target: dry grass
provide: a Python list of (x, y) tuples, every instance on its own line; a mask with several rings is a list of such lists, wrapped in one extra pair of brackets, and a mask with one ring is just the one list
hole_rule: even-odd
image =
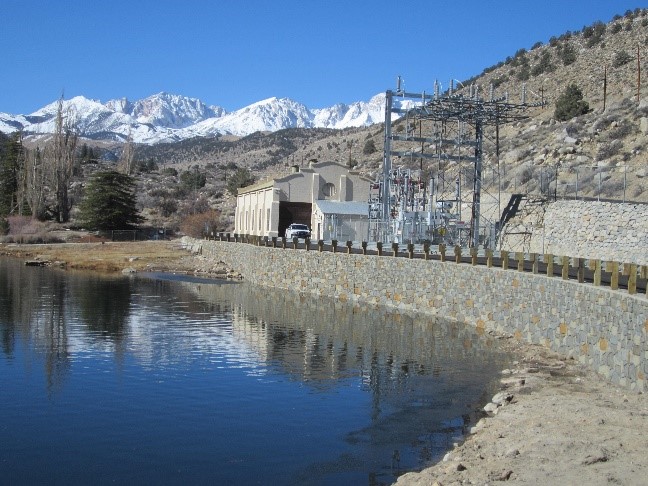
[(104, 242), (24, 245), (9, 244), (0, 245), (0, 255), (9, 256), (29, 260), (38, 260), (48, 262), (56, 262), (66, 268), (92, 270), (104, 272), (120, 272), (126, 268), (132, 268), (138, 271), (175, 271), (190, 270), (188, 252), (181, 248), (180, 241), (147, 241), (145, 242)]

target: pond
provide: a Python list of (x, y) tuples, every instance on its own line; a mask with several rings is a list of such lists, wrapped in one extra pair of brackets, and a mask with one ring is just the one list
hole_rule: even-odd
[(6, 484), (72, 484), (143, 483), (154, 484), (391, 484), (400, 475), (440, 460), (496, 390), (500, 370), (508, 365), (509, 357), (497, 350), (496, 343), (473, 328), (456, 323), (255, 287), (251, 285), (159, 274), (111, 277), (26, 266), (15, 260), (0, 259), (0, 480)]

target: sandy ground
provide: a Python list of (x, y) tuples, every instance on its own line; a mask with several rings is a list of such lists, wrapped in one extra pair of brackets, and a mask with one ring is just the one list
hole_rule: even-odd
[(459, 444), (438, 464), (419, 473), (408, 473), (398, 478), (397, 485), (417, 485), (498, 484), (505, 481), (509, 484), (556, 485), (601, 485), (605, 484), (648, 485), (648, 460), (645, 455), (648, 444), (648, 400), (646, 395), (631, 392), (608, 383), (575, 362), (538, 346), (529, 346), (508, 338), (505, 346), (519, 356), (516, 367), (502, 372), (502, 390), (486, 408), (492, 412), (473, 427), (463, 443)]
[[(502, 372), (502, 390), (487, 407), (489, 416), (474, 425), (463, 443), (459, 444), (438, 464), (419, 473), (408, 473), (398, 478), (397, 485), (416, 485), (497, 484), (503, 481), (513, 484), (554, 485), (600, 485), (605, 484), (648, 485), (648, 397), (610, 384), (572, 360), (550, 352), (542, 347), (523, 344), (511, 338), (502, 338), (501, 344), (518, 357), (515, 368)], [(0, 245), (0, 255), (7, 255), (29, 260), (39, 260), (62, 267), (111, 272), (162, 271), (189, 273), (217, 277), (237, 277), (236, 272), (221, 263), (190, 255), (177, 241), (115, 243), (101, 242), (42, 245)]]

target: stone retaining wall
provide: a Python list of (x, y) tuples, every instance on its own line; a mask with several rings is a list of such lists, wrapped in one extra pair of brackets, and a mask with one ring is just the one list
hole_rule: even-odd
[(543, 229), (534, 229), (530, 248), (530, 252), (546, 253), (629, 263), (648, 265), (648, 205), (584, 201), (557, 201), (548, 205), (544, 217)]
[(186, 245), (203, 256), (232, 266), (248, 280), (256, 284), (320, 296), (329, 296), (343, 301), (360, 302), (443, 316), (476, 326), (479, 333), (490, 330), (513, 335), (526, 342), (543, 345), (580, 361), (613, 382), (635, 390), (645, 390), (648, 371), (648, 301), (647, 297), (539, 275), (478, 266), (385, 256), (381, 257), (264, 247), (235, 243), (185, 239)]

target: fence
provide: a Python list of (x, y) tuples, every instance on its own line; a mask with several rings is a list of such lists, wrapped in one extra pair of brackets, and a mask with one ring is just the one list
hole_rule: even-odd
[(112, 241), (145, 241), (150, 240), (165, 239), (169, 233), (165, 228), (149, 228), (145, 229), (115, 230), (100, 231), (98, 235)]
[(648, 193), (644, 192), (645, 185), (644, 181), (648, 174), (645, 168), (625, 166), (590, 166), (586, 165), (574, 166), (536, 167), (530, 163), (519, 167), (506, 185), (506, 190), (510, 192), (518, 192), (523, 191), (529, 194), (555, 199), (586, 199), (605, 200), (625, 202), (629, 201), (644, 202), (648, 200)]
[(558, 278), (607, 287), (612, 290), (625, 290), (631, 295), (642, 293), (648, 297), (648, 265), (640, 265), (629, 263), (546, 254), (470, 249), (458, 246), (448, 248), (445, 244), (433, 245), (426, 243), (419, 245), (412, 244), (402, 245), (396, 243), (386, 246), (380, 242), (370, 243), (364, 241), (359, 244), (350, 241), (340, 242), (336, 240), (314, 242), (309, 239), (301, 240), (297, 238), (292, 239), (224, 233), (218, 233), (213, 239), (224, 241), (284, 249), (370, 255), (451, 262), (476, 266), (497, 267), (507, 270), (546, 275), (550, 278)]

